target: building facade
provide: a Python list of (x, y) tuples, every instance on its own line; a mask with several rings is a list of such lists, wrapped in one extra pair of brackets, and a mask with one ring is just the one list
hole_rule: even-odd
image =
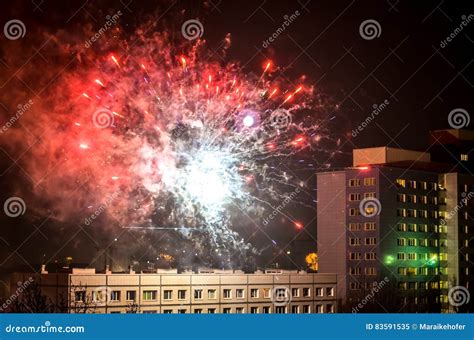
[[(453, 309), (449, 302), (449, 292), (452, 287), (461, 286), (473, 295), (472, 256), (474, 234), (472, 226), (474, 188), (473, 184), (474, 176), (451, 171), (455, 170), (452, 165), (431, 163), (429, 154), (418, 152), (384, 147), (355, 150), (353, 167), (337, 171), (319, 173), (317, 179), (318, 201), (318, 247), (320, 272), (336, 272), (338, 276), (338, 293), (341, 311), (361, 311), (360, 302), (370, 296), (370, 302), (365, 311), (414, 312), (448, 312)], [(466, 303), (457, 310), (469, 310), (473, 305)], [(372, 289), (383, 283), (383, 287), (374, 294)]]
[(18, 282), (26, 280), (31, 276), (38, 283), (43, 294), (56, 304), (65, 304), (67, 312), (74, 313), (235, 313), (253, 313), (257, 314), (276, 313), (335, 313), (337, 295), (336, 274), (317, 274), (293, 271), (270, 270), (248, 274), (238, 271), (229, 271), (207, 270), (196, 273), (190, 272), (179, 273), (175, 270), (159, 270), (154, 273), (112, 273), (108, 271), (101, 273), (96, 273), (95, 269), (73, 269), (64, 273), (16, 274), (12, 277), (12, 288)]

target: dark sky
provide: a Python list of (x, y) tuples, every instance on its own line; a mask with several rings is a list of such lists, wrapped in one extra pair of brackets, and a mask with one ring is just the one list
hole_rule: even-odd
[[(231, 34), (232, 46), (228, 52), (228, 59), (238, 61), (250, 71), (260, 70), (264, 60), (270, 59), (281, 68), (281, 76), (291, 80), (305, 75), (307, 84), (312, 84), (340, 107), (337, 112), (327, 112), (333, 139), (340, 139), (339, 148), (344, 154), (328, 161), (334, 167), (350, 165), (350, 153), (353, 148), (385, 145), (426, 150), (428, 130), (449, 128), (448, 113), (455, 108), (463, 108), (469, 112), (473, 111), (472, 101), (474, 78), (473, 52), (474, 36), (474, 17), (448, 44), (440, 45), (474, 10), (474, 3), (469, 1), (319, 1), (312, 0), (282, 1), (151, 1), (124, 0), (120, 1), (78, 2), (32, 0), (1, 4), (0, 21), (2, 25), (12, 18), (21, 19), (28, 28), (27, 35), (42, 27), (51, 31), (60, 30), (72, 32), (82, 25), (89, 24), (98, 29), (107, 14), (122, 10), (121, 24), (131, 31), (146, 18), (154, 17), (159, 27), (165, 27), (171, 32), (179, 32), (182, 22), (191, 18), (199, 18), (204, 27), (204, 37), (212, 48), (218, 49), (227, 32)], [(27, 216), (22, 220), (13, 220), (2, 215), (0, 235), (0, 268), (5, 269), (20, 265), (30, 266), (41, 261), (42, 254), (61, 260), (68, 252), (57, 251), (59, 245), (67, 241), (63, 236), (54, 237), (57, 231), (46, 228), (37, 231), (45, 216)], [(302, 255), (314, 247), (315, 227), (314, 210), (301, 209), (307, 230), (299, 235), (286, 235), (288, 240), (295, 239), (291, 249), (303, 249), (294, 261), (301, 263)], [(385, 102), (389, 103), (371, 124), (354, 138), (350, 133), (370, 115), (374, 105)], [(379, 36), (370, 40), (363, 39), (359, 31), (360, 25), (367, 20), (375, 20), (380, 26)], [(294, 14), (297, 10), (300, 15), (267, 47), (261, 46), (285, 21), (284, 16)], [(1, 171), (0, 184), (2, 188), (10, 187), (15, 175)], [(5, 79), (9, 66), (2, 62), (0, 66), (0, 79)], [(90, 261), (83, 250), (75, 257), (84, 262)], [(4, 188), (1, 193), (2, 202), (12, 194)], [(11, 160), (4, 158), (2, 164), (3, 170), (11, 166)], [(2, 125), (10, 114), (2, 112)], [(2, 50), (7, 42), (2, 34)], [(41, 46), (31, 46), (32, 53)], [(1, 89), (8, 94), (8, 86)]]

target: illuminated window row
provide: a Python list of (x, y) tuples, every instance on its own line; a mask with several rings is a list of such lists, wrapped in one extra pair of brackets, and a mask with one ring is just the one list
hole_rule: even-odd
[(361, 231), (363, 226), (365, 231), (371, 231), (376, 230), (376, 223), (374, 222), (366, 222), (364, 223), (349, 223), (348, 227), (349, 231)]
[[(362, 260), (362, 253), (358, 252), (354, 253), (349, 253), (349, 256), (350, 260)], [(367, 260), (376, 260), (377, 258), (376, 253), (372, 252), (367, 252), (369, 253), (364, 253), (364, 259)]]
[(362, 182), (364, 186), (375, 186), (376, 184), (376, 179), (373, 177), (369, 177), (371, 178), (355, 179), (350, 179), (349, 182), (349, 187), (358, 187), (362, 185)]
[[(374, 267), (364, 267), (364, 275), (373, 275), (371, 276), (377, 275), (377, 269)], [(349, 270), (349, 274), (352, 275), (361, 275), (362, 271), (361, 267), (350, 267)]]
[[(352, 246), (358, 246), (362, 245), (362, 238), (349, 238), (349, 244)], [(368, 238), (364, 238), (364, 245), (376, 245), (376, 238), (374, 237), (366, 237)]]
[(410, 203), (417, 204), (415, 203), (426, 204), (430, 204), (437, 205), (438, 203), (438, 197), (434, 196), (418, 195), (413, 195), (398, 193), (397, 196), (397, 201), (399, 202), (406, 203)]
[[(437, 239), (426, 239), (406, 238), (398, 238), (397, 241), (397, 245), (400, 246), (409, 246), (413, 247), (417, 246), (428, 247), (438, 247), (439, 245), (439, 240)], [(445, 240), (442, 241), (445, 242)]]
[(404, 188), (415, 189), (430, 190), (434, 190), (434, 191), (438, 190), (438, 185), (437, 183), (422, 181), (409, 180), (401, 179), (396, 179), (396, 183), (397, 187)]
[[(348, 197), (348, 200), (351, 201), (361, 201), (362, 197), (362, 193), (350, 193)], [(363, 194), (363, 198), (365, 199), (370, 198), (374, 198), (376, 197), (376, 193), (374, 192), (367, 192)]]
[(422, 210), (412, 209), (398, 208), (397, 211), (397, 216), (400, 217), (421, 218), (425, 218), (436, 219), (440, 216), (439, 215), (437, 210)]

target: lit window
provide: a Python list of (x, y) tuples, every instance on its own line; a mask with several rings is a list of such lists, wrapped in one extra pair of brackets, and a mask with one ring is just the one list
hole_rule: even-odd
[(157, 298), (157, 291), (155, 290), (145, 290), (147, 291), (143, 291), (143, 300), (147, 301), (148, 300), (156, 300)]
[(402, 187), (405, 188), (406, 186), (406, 181), (403, 179), (398, 179), (397, 178), (396, 183), (398, 187)]
[(370, 252), (372, 253), (366, 253), (365, 255), (365, 259), (368, 260), (376, 260), (376, 253)]
[(364, 186), (374, 186), (376, 182), (375, 178), (364, 178)]
[(349, 201), (360, 201), (361, 199), (361, 194), (357, 193), (352, 193), (350, 194), (349, 195)]
[(360, 186), (361, 182), (361, 180), (359, 179), (350, 179), (349, 182), (349, 186), (352, 187)]
[(468, 155), (466, 154), (461, 154), (461, 161), (468, 161)]
[(404, 238), (398, 238), (397, 241), (397, 245), (400, 246), (406, 246), (406, 239)]

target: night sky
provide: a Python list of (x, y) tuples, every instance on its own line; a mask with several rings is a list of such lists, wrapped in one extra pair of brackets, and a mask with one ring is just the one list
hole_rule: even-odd
[[(278, 68), (278, 76), (295, 85), (301, 80), (312, 85), (328, 102), (324, 115), (331, 142), (329, 158), (317, 160), (321, 168), (350, 166), (352, 148), (384, 145), (421, 150), (427, 150), (429, 130), (449, 128), (448, 113), (458, 107), (472, 113), (473, 74), (474, 17), (450, 42), (442, 43), (474, 10), (473, 4), (468, 2), (420, 1), (250, 1), (153, 1), (141, 2), (133, 0), (89, 2), (35, 1), (17, 1), (9, 6), (3, 2), (0, 17), (2, 26), (11, 19), (20, 19), (26, 27), (26, 36), (13, 42), (1, 34), (0, 63), (0, 124), (5, 124), (24, 100), (14, 100), (19, 93), (35, 100), (42, 101), (40, 88), (51, 86), (62, 76), (55, 74), (42, 74), (38, 68), (33, 76), (26, 71), (29, 63), (42, 58), (45, 64), (55, 64), (58, 70), (76, 67), (53, 55), (40, 53), (46, 32), (65, 45), (74, 40), (85, 41), (89, 36), (81, 30), (98, 31), (106, 17), (120, 10), (122, 14), (117, 25), (125, 32), (132, 32), (145, 22), (154, 22), (152, 29), (166, 31), (175, 39), (180, 39), (181, 26), (187, 19), (199, 19), (205, 29), (202, 36), (212, 53), (221, 49), (226, 35), (230, 33), (232, 43), (225, 58), (240, 63), (247, 72), (260, 73), (265, 60), (271, 60)], [(11, 154), (4, 145), (12, 142), (7, 132), (0, 135), (0, 191), (2, 204), (8, 198), (21, 192), (28, 206), (24, 216), (12, 218), (0, 213), (0, 274), (22, 267), (37, 271), (39, 262), (64, 262), (65, 256), (72, 256), (75, 262), (87, 263), (100, 269), (104, 263), (103, 249), (109, 249), (109, 254), (122, 268), (134, 260), (144, 265), (167, 250), (156, 246), (159, 236), (151, 232), (129, 232), (122, 234), (111, 225), (84, 231), (77, 228), (76, 221), (58, 220), (27, 202), (42, 199), (24, 194), (35, 190), (21, 166), (28, 153)], [(304, 224), (303, 230), (297, 230), (287, 218), (280, 219), (270, 232), (270, 236), (279, 246), (270, 245), (266, 236), (258, 235), (250, 241), (260, 249), (265, 249), (256, 261), (260, 267), (277, 263), (285, 267), (304, 267), (304, 255), (316, 249), (316, 212), (313, 207), (316, 194), (314, 170), (298, 165), (298, 159), (315, 157), (307, 150), (287, 160), (288, 166), (307, 183), (302, 204), (290, 204), (286, 209), (288, 215)], [(372, 39), (364, 39), (359, 32), (360, 24), (367, 20), (375, 20), (380, 26), (379, 36)], [(375, 106), (388, 102), (373, 122), (354, 137), (352, 133), (371, 113)], [(299, 14), (269, 46), (263, 43), (283, 25), (285, 15), (292, 16), (297, 10)], [(199, 259), (188, 256), (184, 262), (176, 261), (173, 265), (199, 265)], [(103, 39), (113, 39), (108, 32)]]

